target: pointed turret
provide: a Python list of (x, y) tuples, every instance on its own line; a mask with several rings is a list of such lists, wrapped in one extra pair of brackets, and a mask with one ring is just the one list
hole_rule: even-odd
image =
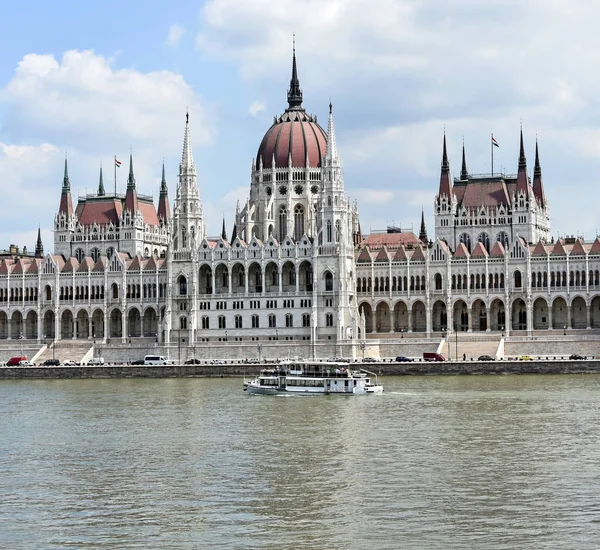
[(132, 155), (130, 152), (129, 174), (127, 182), (127, 187), (125, 201), (125, 209), (133, 213), (138, 212), (138, 205), (137, 194), (133, 169), (133, 164)]
[(225, 223), (225, 219), (223, 216), (222, 231), (221, 236), (223, 240), (227, 240), (227, 236)]
[(445, 132), (444, 131), (443, 144), (443, 156), (441, 165), (441, 169), (440, 182), (438, 194), (440, 197), (444, 195), (450, 198), (452, 195), (452, 187), (450, 179), (450, 171), (447, 153), (446, 140)]
[(335, 130), (333, 117), (332, 110), (332, 105), (330, 101), (329, 108), (328, 131), (326, 155), (326, 166), (339, 166), (340, 162), (338, 153), (337, 148)]
[(157, 214), (162, 223), (167, 223), (170, 218), (170, 208), (168, 198), (168, 190), (165, 175), (165, 166), (163, 160), (162, 171), (162, 177), (160, 189), (159, 201)]
[(38, 233), (36, 245), (35, 250), (35, 258), (43, 258), (44, 254), (44, 250), (41, 237), (41, 230), (39, 226), (38, 229)]
[(65, 214), (69, 217), (73, 215), (73, 207), (71, 194), (70, 189), (70, 183), (68, 174), (68, 170), (67, 159), (65, 155), (64, 175), (61, 196), (59, 214)]
[(427, 245), (428, 243), (428, 238), (425, 223), (424, 216), (424, 212), (422, 208), (422, 215), (420, 231), (419, 235), (419, 239), (423, 244)]
[(105, 190), (103, 182), (103, 175), (102, 164), (100, 167), (99, 183), (98, 192), (98, 196), (104, 196), (105, 194)]
[(520, 136), (520, 149), (518, 169), (517, 178), (517, 194), (521, 191), (527, 195), (529, 188), (529, 182), (527, 172), (527, 166), (525, 154), (524, 149), (522, 128), (521, 127)]
[(536, 139), (535, 162), (534, 170), (533, 187), (533, 191), (537, 202), (541, 207), (545, 206), (546, 202), (542, 178), (541, 168), (539, 160), (538, 145), (537, 139)]
[(235, 222), (233, 228), (232, 232), (231, 243), (233, 243), (237, 237), (237, 225)]
[(467, 180), (468, 178), (468, 173), (466, 163), (466, 159), (464, 142), (463, 140), (462, 153), (462, 165), (461, 169), (460, 178), (462, 180)]
[(295, 51), (295, 37), (294, 40), (293, 53), (292, 74), (290, 82), (290, 87), (287, 94), (289, 109), (292, 110), (303, 110), (302, 103), (302, 91), (300, 87), (299, 80), (297, 74), (297, 69)]
[(189, 113), (186, 113), (186, 123), (184, 135), (184, 140), (183, 147), (181, 164), (180, 168), (190, 170), (195, 168), (192, 151), (191, 142), (190, 130), (189, 117)]

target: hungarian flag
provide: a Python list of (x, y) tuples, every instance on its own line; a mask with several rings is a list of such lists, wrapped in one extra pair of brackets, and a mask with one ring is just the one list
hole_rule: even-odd
[(115, 165), (117, 168), (120, 167), (122, 163), (115, 157)]
[(492, 135), (491, 139), (492, 143), (493, 146), (498, 147), (499, 147), (499, 145), (495, 138)]

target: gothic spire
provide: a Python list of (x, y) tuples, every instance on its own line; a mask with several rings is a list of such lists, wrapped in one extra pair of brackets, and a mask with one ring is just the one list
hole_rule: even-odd
[(537, 138), (536, 140), (535, 163), (534, 169), (533, 188), (534, 195), (537, 201), (540, 206), (545, 206), (546, 202), (542, 178), (541, 168), (539, 160), (538, 145)]
[(74, 212), (72, 203), (72, 199), (70, 189), (70, 183), (68, 173), (67, 158), (65, 154), (64, 176), (63, 181), (59, 210), (59, 214), (64, 214), (71, 218)]
[(462, 155), (462, 166), (460, 175), (460, 179), (463, 180), (467, 180), (468, 178), (468, 173), (466, 165), (466, 161), (465, 150), (464, 142), (463, 140)]
[(38, 229), (38, 233), (36, 245), (35, 250), (35, 258), (43, 258), (44, 254), (44, 251), (41, 236), (41, 230), (39, 226)]
[(130, 153), (129, 174), (127, 182), (127, 189), (135, 189), (135, 179), (133, 169), (132, 153)]
[(223, 216), (222, 232), (221, 236), (223, 240), (227, 240), (227, 235), (225, 223), (225, 219)]
[(163, 223), (167, 223), (170, 217), (170, 208), (168, 198), (168, 189), (166, 181), (165, 172), (165, 165), (163, 159), (162, 172), (162, 176), (160, 190), (158, 209), (157, 213), (159, 218)]
[(293, 53), (292, 74), (290, 82), (290, 87), (287, 94), (288, 100), (289, 109), (298, 110), (302, 110), (302, 91), (300, 87), (299, 80), (297, 74), (297, 70), (295, 50), (295, 34), (294, 36), (293, 49)]
[(189, 118), (189, 114), (190, 113), (186, 112), (186, 124), (185, 128), (183, 148), (182, 155), (181, 167), (190, 169), (194, 167), (194, 162), (192, 152), (190, 131)]
[(68, 170), (67, 157), (65, 153), (64, 171), (63, 184), (62, 191), (65, 192), (65, 191), (70, 192), (70, 182), (68, 174)]
[(446, 136), (444, 131), (443, 144), (443, 154), (441, 166), (441, 171), (439, 189), (438, 194), (440, 197), (444, 195), (450, 198), (452, 195), (452, 188), (450, 178), (450, 173), (448, 158), (447, 153), (446, 140)]
[(236, 240), (237, 236), (237, 227), (236, 223), (234, 223), (231, 240), (231, 244), (232, 243)]
[(99, 183), (98, 192), (98, 196), (104, 196), (105, 194), (105, 190), (103, 180), (103, 176), (102, 163), (100, 167)]
[(419, 235), (419, 239), (422, 243), (426, 245), (428, 242), (428, 238), (425, 223), (424, 216), (424, 212), (422, 208), (422, 215), (420, 231)]
[(524, 150), (523, 135), (522, 127), (521, 126), (520, 135), (520, 150), (518, 167), (517, 178), (517, 188), (516, 186), (517, 193), (521, 191), (527, 195), (529, 188), (529, 179), (527, 173), (527, 166), (525, 154)]
[(330, 101), (329, 108), (328, 131), (327, 135), (326, 162), (327, 166), (339, 166), (339, 158), (337, 148), (335, 130), (333, 117), (332, 110), (332, 105)]

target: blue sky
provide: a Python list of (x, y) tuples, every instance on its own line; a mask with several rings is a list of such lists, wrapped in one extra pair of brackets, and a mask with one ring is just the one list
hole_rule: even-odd
[[(418, 229), (422, 206), (432, 236), (432, 204), (438, 186), (442, 136), (446, 130), (452, 172), (459, 173), (463, 138), (470, 173), (490, 171), (490, 132), (496, 137), (495, 166), (511, 174), (517, 170), (519, 128), (522, 123), (529, 171), (533, 170), (535, 141), (538, 137), (545, 188), (551, 209), (553, 236), (578, 233), (591, 240), (600, 229), (596, 205), (600, 150), (600, 78), (593, 69), (600, 41), (595, 25), (600, 8), (594, 1), (519, 0), (377, 0), (248, 0), (85, 2), (32, 1), (3, 8), (0, 42), (0, 186), (4, 200), (0, 204), (0, 249), (12, 243), (33, 248), (39, 224), (47, 252), (53, 249), (52, 222), (59, 205), (63, 159), (67, 152), (73, 198), (97, 190), (99, 166), (102, 161), (106, 188), (113, 186), (112, 155), (125, 163), (132, 148), (138, 191), (157, 198), (163, 157), (172, 201), (174, 196), (186, 109), (190, 111), (194, 149), (208, 234), (219, 234), (224, 215), (230, 232), (237, 200), (244, 201), (249, 188), (251, 161), (274, 115), (284, 111), (290, 75), (292, 35), (296, 33), (299, 74), (306, 108), (325, 125), (329, 100), (333, 102), (338, 142), (348, 196), (358, 200), (363, 232), (393, 224)], [(126, 165), (118, 173), (117, 189), (125, 189)]]

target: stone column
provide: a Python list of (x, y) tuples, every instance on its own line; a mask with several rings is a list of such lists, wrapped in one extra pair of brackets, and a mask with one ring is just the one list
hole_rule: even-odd
[(485, 309), (486, 311), (486, 332), (490, 332), (491, 330), (491, 316), (490, 309), (487, 305)]
[(591, 306), (586, 306), (587, 318), (587, 324), (586, 329), (591, 329)]
[(407, 314), (408, 318), (408, 332), (411, 333), (412, 331), (412, 308), (408, 308)]
[(467, 307), (467, 313), (468, 319), (467, 328), (467, 332), (471, 333), (472, 331), (472, 306), (471, 308)]
[(572, 328), (572, 306), (567, 306), (567, 328)]

